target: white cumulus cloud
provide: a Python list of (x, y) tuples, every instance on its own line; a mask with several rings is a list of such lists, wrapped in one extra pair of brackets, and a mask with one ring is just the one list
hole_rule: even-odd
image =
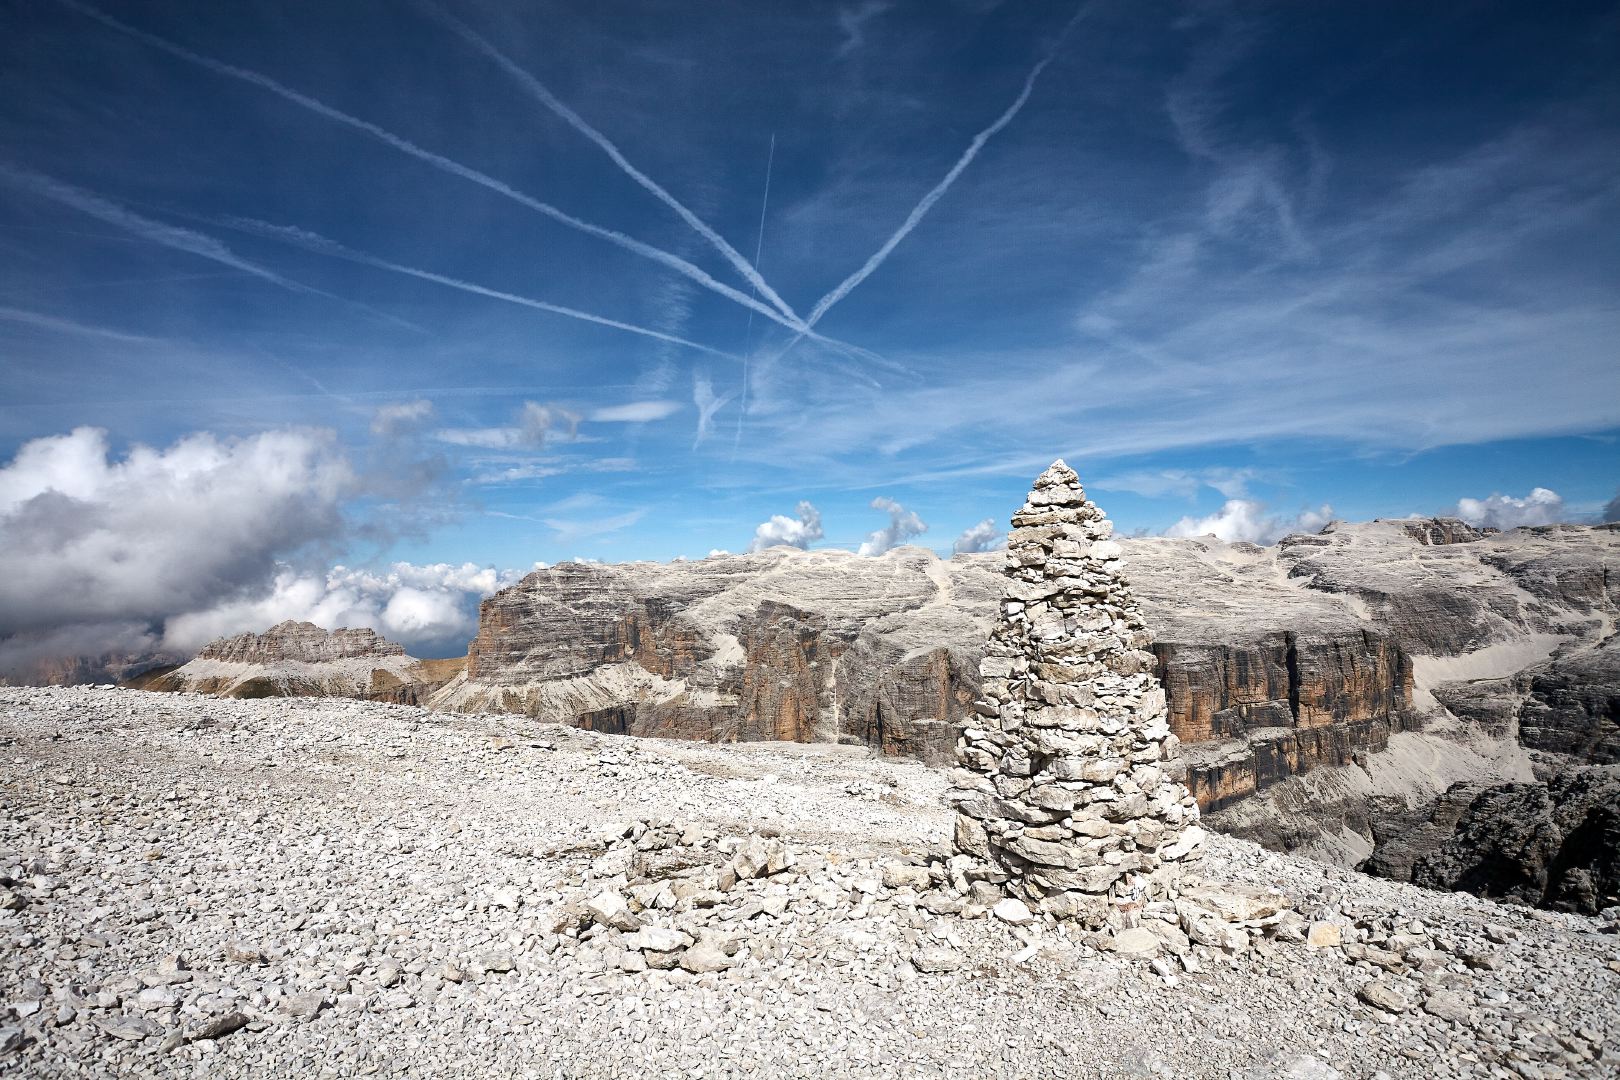
[(1183, 517), (1167, 530), (1165, 536), (1188, 537), (1212, 535), (1227, 541), (1242, 541), (1267, 545), (1289, 534), (1317, 532), (1332, 520), (1332, 507), (1325, 504), (1317, 510), (1306, 509), (1290, 517), (1269, 514), (1264, 503), (1250, 499), (1228, 499), (1218, 511), (1206, 517)]
[(1537, 486), (1527, 495), (1521, 498), (1493, 493), (1484, 499), (1460, 498), (1453, 515), (1476, 527), (1491, 527), (1505, 530), (1517, 527), (1550, 524), (1563, 521), (1567, 518), (1562, 497), (1550, 489)]
[(813, 542), (822, 539), (824, 535), (820, 511), (808, 501), (800, 501), (796, 508), (796, 518), (777, 514), (757, 526), (749, 548), (749, 552), (759, 552), (773, 546), (784, 545), (805, 549)]
[(282, 556), (314, 544), (337, 539), (346, 528), (341, 506), (357, 489), (358, 478), (330, 432), (282, 429), (235, 440), (204, 434), (187, 436), (165, 450), (136, 445), (115, 459), (103, 430), (82, 427), (66, 435), (31, 440), (0, 471), (0, 636), (110, 623), (157, 623), (270, 581)]
[(857, 553), (864, 556), (877, 556), (903, 544), (927, 531), (928, 527), (917, 514), (890, 498), (880, 496), (871, 501), (872, 508), (886, 511), (890, 518), (888, 524), (870, 534), (867, 540), (860, 545)]
[(1003, 548), (1007, 545), (1007, 537), (995, 519), (987, 518), (963, 531), (953, 543), (953, 553), (968, 553), (994, 551)]
[(137, 445), (119, 455), (100, 429), (80, 428), (68, 434), (31, 440), (0, 468), (0, 675), (28, 677), (68, 670), (77, 657), (164, 655), (182, 658), (218, 635), (264, 630), (285, 619), (308, 620), (328, 628), (369, 625), (420, 655), (459, 654), (475, 629), (478, 598), (516, 580), (520, 573), (469, 564), (396, 564), (384, 570), (307, 568), (355, 534), (344, 513), (349, 502), (378, 489), (359, 476), (331, 432), (299, 429), (269, 431), (242, 439), (194, 433), (163, 449)]

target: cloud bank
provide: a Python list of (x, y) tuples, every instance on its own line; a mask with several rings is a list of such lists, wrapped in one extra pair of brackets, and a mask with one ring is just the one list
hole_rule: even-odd
[(421, 565), (398, 561), (382, 572), (336, 566), (324, 573), (301, 573), (288, 566), (279, 567), (273, 582), (264, 594), (226, 601), (206, 610), (183, 614), (167, 621), (162, 646), (175, 652), (190, 653), (217, 637), (242, 632), (258, 632), (287, 619), (313, 622), (324, 627), (371, 627), (418, 656), (460, 655), (477, 629), (478, 600), (519, 580), (525, 572), (481, 566), (471, 563)]
[(985, 552), (1006, 548), (1007, 536), (994, 518), (987, 518), (963, 531), (953, 543), (953, 554)]
[(137, 445), (115, 461), (103, 430), (82, 427), (69, 434), (28, 441), (0, 476), (0, 633), (45, 629), (68, 623), (139, 617), (157, 620), (206, 605), (228, 591), (269, 579), (279, 556), (339, 536), (344, 527), (340, 504), (357, 490), (357, 477), (330, 432), (294, 429), (268, 432), (244, 439), (220, 439), (208, 434), (189, 435), (164, 451)]
[(119, 456), (101, 429), (87, 427), (26, 443), (0, 471), (0, 675), (73, 656), (189, 654), (218, 635), (263, 629), (286, 618), (306, 619), (328, 627), (371, 626), (419, 653), (459, 653), (476, 626), (476, 599), (515, 580), (518, 573), (471, 565), (397, 563), (381, 573), (338, 566), (324, 572), (299, 571), (298, 565), (321, 558), (351, 534), (344, 507), (369, 490), (330, 431), (288, 428), (230, 440), (199, 432), (164, 449), (135, 445)]

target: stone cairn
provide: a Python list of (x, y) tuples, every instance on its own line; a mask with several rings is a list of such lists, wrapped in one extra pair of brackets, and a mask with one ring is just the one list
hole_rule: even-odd
[(1059, 460), (1041, 474), (1011, 523), (1001, 612), (980, 667), (983, 699), (974, 704), (978, 718), (963, 729), (958, 740), (953, 799), (959, 807), (954, 840), (958, 853), (969, 857), (968, 878), (976, 878), (1053, 916), (1092, 927), (1128, 925), (1141, 904), (1173, 898), (1181, 866), (1196, 854), (1203, 835), (1167, 711), (1142, 615), (1118, 571), (1121, 549), (1103, 512), (1087, 499), (1074, 471)]

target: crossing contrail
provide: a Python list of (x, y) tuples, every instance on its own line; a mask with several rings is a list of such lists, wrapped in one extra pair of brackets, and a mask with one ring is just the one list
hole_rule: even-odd
[(801, 324), (798, 315), (768, 284), (757, 269), (757, 260), (752, 264), (712, 228), (664, 188), (629, 162), (615, 144), (561, 100), (534, 75), (517, 64), (471, 27), (430, 0), (420, 0), (419, 6), (449, 27), (470, 45), (498, 65), (552, 112), (596, 145), (631, 179), (666, 205), (731, 263), (760, 295), (764, 296), (796, 328)]
[(498, 290), (460, 279), (390, 261), (368, 253), (347, 247), (318, 234), (301, 228), (275, 225), (250, 219), (232, 218), (225, 222), (231, 227), (288, 243), (322, 254), (416, 278), (466, 292), (644, 336), (732, 360), (740, 359), (735, 355), (670, 334), (592, 313)]
[(477, 184), (570, 227), (609, 242), (668, 267), (724, 297), (756, 311), (796, 332), (804, 325), (796, 316), (791, 318), (718, 280), (688, 261), (615, 230), (593, 224), (535, 198), (477, 170), (419, 146), (379, 126), (342, 111), (288, 87), (261, 73), (227, 64), (130, 25), (80, 0), (55, 0), (59, 4), (176, 57), (213, 72), (261, 88), (320, 116), (363, 132), (392, 147), (444, 171)]
[(1008, 125), (1019, 113), (1029, 98), (1041, 74), (1056, 56), (1057, 50), (1073, 28), (1090, 11), (1088, 3), (1078, 10), (1043, 57), (1028, 74), (1017, 97), (991, 124), (976, 134), (970, 144), (945, 176), (918, 202), (898, 229), (863, 265), (817, 302), (804, 323), (813, 328), (831, 308), (842, 300), (878, 268), (949, 189), (959, 176), (973, 161), (987, 141)]

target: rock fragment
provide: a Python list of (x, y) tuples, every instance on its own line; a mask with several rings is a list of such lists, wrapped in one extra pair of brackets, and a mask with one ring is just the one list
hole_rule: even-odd
[(1341, 928), (1335, 923), (1328, 921), (1315, 921), (1310, 924), (1306, 937), (1306, 944), (1312, 948), (1325, 948), (1336, 947), (1341, 944)]
[(1376, 1008), (1393, 1013), (1404, 1013), (1411, 1009), (1411, 1003), (1403, 992), (1391, 983), (1383, 979), (1375, 979), (1356, 990), (1357, 997), (1363, 1002)]
[(913, 953), (911, 957), (912, 964), (918, 971), (931, 974), (955, 971), (962, 967), (967, 961), (959, 952), (940, 946), (926, 946)]

